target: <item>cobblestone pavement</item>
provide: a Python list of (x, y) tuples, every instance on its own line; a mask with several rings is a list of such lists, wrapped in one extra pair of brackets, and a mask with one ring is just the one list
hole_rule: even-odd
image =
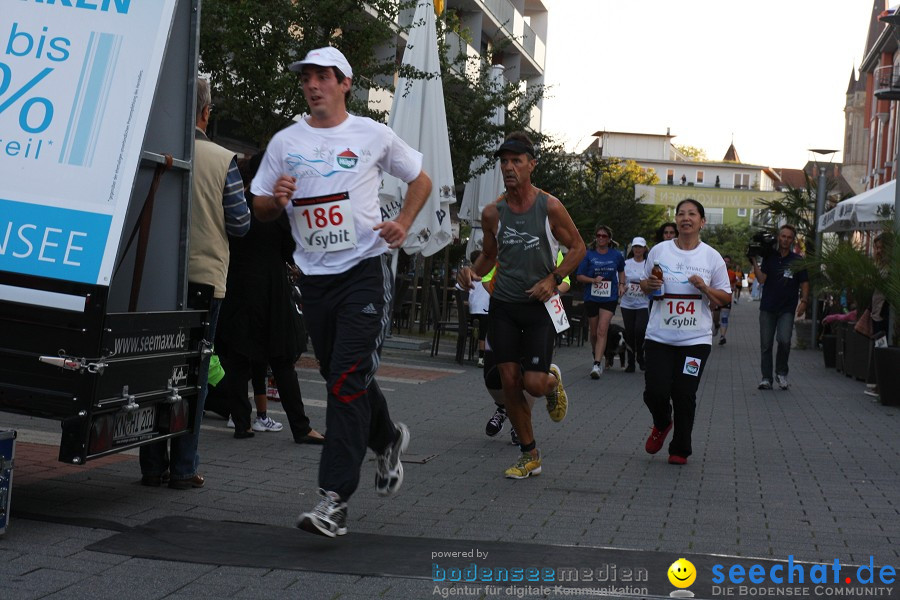
[[(667, 465), (665, 450), (651, 457), (642, 448), (651, 423), (642, 401), (643, 375), (625, 373), (618, 364), (595, 382), (588, 377), (591, 361), (587, 347), (561, 345), (556, 354), (570, 398), (570, 415), (561, 423), (552, 423), (538, 404), (534, 416), (536, 436), (544, 458), (542, 475), (521, 481), (503, 479), (503, 471), (517, 458), (506, 431), (491, 439), (482, 430), (493, 409), (477, 367), (452, 361), (452, 339), (442, 344), (445, 353), (430, 359), (427, 351), (385, 350), (379, 377), (395, 419), (407, 423), (412, 433), (403, 488), (395, 498), (380, 498), (372, 489), (374, 454), (363, 465), (362, 485), (350, 503), (348, 544), (355, 534), (369, 534), (391, 546), (412, 538), (534, 545), (543, 552), (556, 547), (621, 551), (620, 565), (639, 567), (652, 556), (697, 556), (713, 562), (750, 564), (751, 559), (807, 561), (859, 565), (900, 566), (900, 440), (897, 408), (882, 406), (863, 393), (866, 384), (825, 368), (821, 353), (804, 349), (791, 352), (790, 390), (759, 391), (758, 304), (743, 302), (733, 309), (727, 346), (714, 346), (699, 391), (693, 455), (685, 467)], [(222, 419), (209, 414), (202, 425), (201, 455), (206, 487), (191, 492), (141, 487), (136, 453), (119, 454), (76, 467), (57, 463), (58, 423), (0, 413), (0, 428), (19, 430), (11, 522), (0, 540), (0, 599), (9, 600), (99, 598), (423, 598), (467, 592), (465, 586), (435, 586), (427, 549), (407, 558), (423, 566), (417, 575), (370, 574), (324, 562), (275, 569), (254, 558), (266, 548), (246, 546), (246, 566), (167, 561), (87, 550), (88, 546), (167, 516), (260, 525), (294, 531), (301, 546), (308, 535), (291, 528), (298, 513), (314, 505), (319, 448), (293, 444), (289, 432), (258, 434), (251, 440), (234, 440)], [(313, 426), (324, 428), (325, 389), (310, 358), (300, 361), (298, 374)], [(472, 597), (562, 598), (566, 590), (502, 587), (496, 593), (482, 585)], [(702, 570), (694, 591), (697, 597), (724, 597), (713, 594), (707, 571)], [(607, 597), (657, 597), (625, 591), (605, 593)], [(900, 598), (896, 584), (879, 596)], [(285, 418), (274, 402), (269, 410), (278, 421)], [(649, 578), (665, 582), (659, 568)]]

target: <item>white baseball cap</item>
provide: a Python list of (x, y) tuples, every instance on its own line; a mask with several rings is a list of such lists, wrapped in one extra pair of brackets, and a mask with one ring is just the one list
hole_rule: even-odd
[(632, 247), (636, 246), (640, 246), (645, 247), (647, 246), (646, 240), (642, 237), (636, 237), (632, 239), (631, 245)]
[(345, 57), (340, 51), (333, 47), (329, 46), (309, 51), (303, 60), (297, 61), (289, 65), (289, 70), (293, 72), (301, 72), (304, 65), (314, 65), (326, 67), (336, 67), (347, 77), (352, 78), (353, 74), (351, 66)]

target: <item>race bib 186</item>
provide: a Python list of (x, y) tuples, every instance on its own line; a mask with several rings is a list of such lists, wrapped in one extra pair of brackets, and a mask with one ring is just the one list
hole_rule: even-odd
[(301, 245), (304, 250), (311, 252), (328, 252), (349, 249), (355, 247), (357, 242), (349, 193), (341, 192), (324, 196), (292, 199), (294, 221), (299, 231)]

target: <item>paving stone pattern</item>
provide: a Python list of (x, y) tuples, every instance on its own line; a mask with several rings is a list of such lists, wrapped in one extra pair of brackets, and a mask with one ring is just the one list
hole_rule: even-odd
[[(570, 399), (570, 413), (562, 423), (552, 423), (540, 403), (535, 408), (535, 434), (543, 455), (543, 474), (523, 481), (503, 479), (503, 472), (518, 456), (506, 429), (494, 439), (484, 436), (484, 424), (494, 409), (475, 364), (456, 365), (448, 342), (440, 356), (430, 359), (427, 351), (385, 350), (381, 371), (393, 418), (407, 423), (412, 435), (405, 483), (397, 497), (385, 499), (373, 492), (374, 454), (363, 465), (361, 487), (349, 503), (349, 530), (398, 536), (524, 542), (669, 552), (769, 558), (864, 564), (874, 554), (876, 564), (900, 566), (900, 410), (875, 403), (863, 393), (866, 384), (825, 368), (820, 351), (793, 350), (789, 390), (759, 391), (758, 304), (744, 301), (733, 309), (727, 346), (714, 346), (699, 391), (693, 455), (683, 468), (667, 464), (666, 448), (651, 458), (642, 448), (652, 422), (642, 400), (643, 373), (626, 374), (617, 364), (596, 382), (588, 377), (592, 359), (587, 346), (563, 346), (556, 351)], [(76, 468), (56, 462), (56, 447), (47, 444), (59, 430), (56, 422), (0, 413), (0, 427), (20, 430), (11, 519), (7, 534), (0, 538), (0, 598), (7, 600), (102, 598), (430, 598), (434, 587), (427, 572), (419, 579), (345, 576), (304, 571), (229, 568), (146, 560), (87, 551), (83, 548), (118, 531), (170, 515), (291, 527), (298, 513), (315, 505), (319, 447), (293, 444), (280, 405), (270, 404), (271, 415), (285, 423), (285, 430), (236, 441), (217, 415), (206, 416), (201, 439), (201, 471), (208, 481), (204, 489), (187, 491), (142, 487), (136, 454), (121, 454)], [(303, 357), (298, 370), (313, 426), (325, 429), (325, 391), (312, 358)]]

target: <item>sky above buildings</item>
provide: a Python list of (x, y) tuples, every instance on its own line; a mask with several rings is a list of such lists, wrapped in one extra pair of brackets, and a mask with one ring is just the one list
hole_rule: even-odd
[(680, 0), (544, 0), (549, 12), (545, 82), (550, 87), (544, 102), (543, 129), (565, 142), (568, 150), (581, 150), (593, 141), (592, 134), (599, 130), (663, 134), (669, 127), (676, 143), (703, 148), (711, 160), (721, 160), (733, 139), (742, 162), (767, 166), (800, 168), (813, 157), (808, 148), (843, 149), (845, 95), (852, 67), (857, 69), (863, 58), (873, 0)]

